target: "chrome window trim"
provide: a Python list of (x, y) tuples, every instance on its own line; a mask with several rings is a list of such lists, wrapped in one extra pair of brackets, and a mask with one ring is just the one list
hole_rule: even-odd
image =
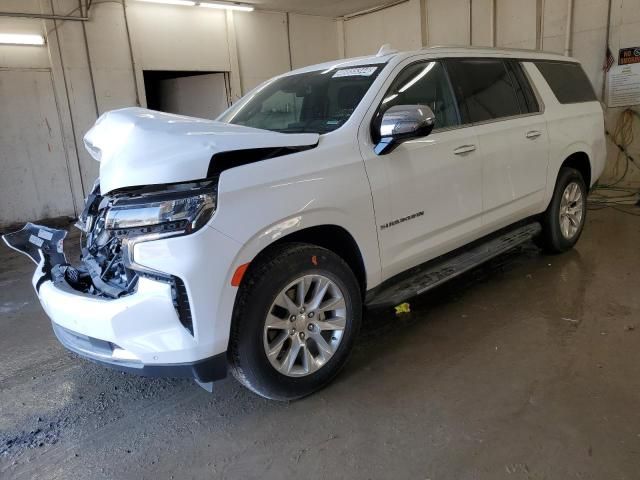
[(506, 117), (501, 117), (499, 118), (472, 123), (471, 125), (475, 126), (479, 126), (506, 121), (509, 121), (517, 119), (541, 115), (543, 114), (539, 112), (532, 112), (532, 113), (513, 115)]
[[(519, 63), (526, 78), (530, 85), (538, 103), (539, 108), (539, 112), (531, 112), (493, 119), (480, 122), (459, 123), (458, 125), (434, 129), (429, 136), (440, 133), (457, 130), (470, 127), (479, 126), (500, 122), (510, 121), (522, 118), (537, 116), (543, 116), (546, 110), (546, 106), (536, 84), (533, 80), (524, 64), (528, 63), (535, 66), (533, 59), (528, 59), (504, 57), (484, 56), (461, 57), (439, 56), (434, 56), (424, 57), (420, 56), (401, 69), (396, 76), (391, 81), (390, 85), (405, 68), (416, 63), (432, 61), (442, 62), (445, 70), (448, 81), (454, 97), (456, 96), (455, 90), (446, 65), (446, 60), (458, 60), (466, 58), (477, 59), (492, 59), (504, 61), (513, 61)], [(459, 120), (461, 120), (460, 110), (456, 104)], [(374, 113), (378, 111), (380, 104), (378, 104)], [(580, 63), (578, 62), (568, 62), (571, 63)]]
[(431, 135), (438, 133), (462, 128), (466, 128), (475, 126), (479, 126), (506, 121), (511, 121), (516, 119), (542, 115), (545, 113), (541, 111), (539, 112), (534, 112), (523, 114), (514, 115), (506, 117), (502, 117), (495, 119), (488, 120), (480, 122), (462, 124), (455, 126), (438, 129), (433, 131)]

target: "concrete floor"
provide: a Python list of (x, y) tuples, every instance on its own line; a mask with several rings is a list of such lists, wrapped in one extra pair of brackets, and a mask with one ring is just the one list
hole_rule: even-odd
[(58, 345), (29, 285), (32, 266), (26, 258), (0, 247), (0, 478), (277, 478), (546, 479), (640, 479), (640, 294), (640, 219), (608, 209), (589, 213), (589, 222), (576, 249), (561, 256), (543, 256), (532, 245), (512, 252), (430, 294), (411, 301), (412, 313), (398, 317), (387, 311), (367, 314), (363, 332), (348, 367), (330, 387), (307, 399), (289, 404), (267, 402), (242, 388), (231, 378), (219, 383), (211, 395), (187, 380), (144, 379), (103, 369), (73, 356)]

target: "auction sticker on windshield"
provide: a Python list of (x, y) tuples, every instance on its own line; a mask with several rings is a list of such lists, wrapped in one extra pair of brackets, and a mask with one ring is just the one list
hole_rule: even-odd
[(372, 75), (376, 71), (377, 67), (367, 67), (349, 68), (338, 70), (333, 74), (332, 78), (344, 77), (351, 76), (365, 76), (367, 77)]

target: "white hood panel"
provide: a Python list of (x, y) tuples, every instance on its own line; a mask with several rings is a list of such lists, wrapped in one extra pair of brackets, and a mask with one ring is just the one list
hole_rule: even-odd
[(290, 147), (301, 147), (315, 145), (319, 138), (319, 134), (287, 134), (160, 112), (139, 108), (126, 108), (108, 112), (102, 115), (84, 137), (85, 144), (90, 154), (100, 162), (100, 184), (102, 194), (125, 187), (172, 183), (202, 179), (206, 177), (212, 155), (219, 152), (259, 148)]

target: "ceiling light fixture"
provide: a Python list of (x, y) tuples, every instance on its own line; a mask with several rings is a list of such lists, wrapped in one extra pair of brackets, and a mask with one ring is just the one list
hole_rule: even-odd
[(44, 45), (45, 41), (43, 36), (38, 34), (20, 34), (0, 33), (0, 44), (21, 45)]
[(162, 4), (186, 6), (198, 6), (208, 8), (241, 11), (250, 12), (254, 10), (254, 7), (246, 4), (214, 2), (203, 2), (195, 0), (139, 0), (139, 1), (151, 3)]
[(236, 4), (228, 3), (230, 4), (224, 3), (218, 3), (200, 2), (199, 5), (201, 7), (230, 10), (250, 12), (254, 10), (253, 6), (244, 5)]
[(141, 1), (150, 3), (167, 4), (172, 5), (191, 6), (195, 6), (197, 2), (190, 0), (138, 0)]

